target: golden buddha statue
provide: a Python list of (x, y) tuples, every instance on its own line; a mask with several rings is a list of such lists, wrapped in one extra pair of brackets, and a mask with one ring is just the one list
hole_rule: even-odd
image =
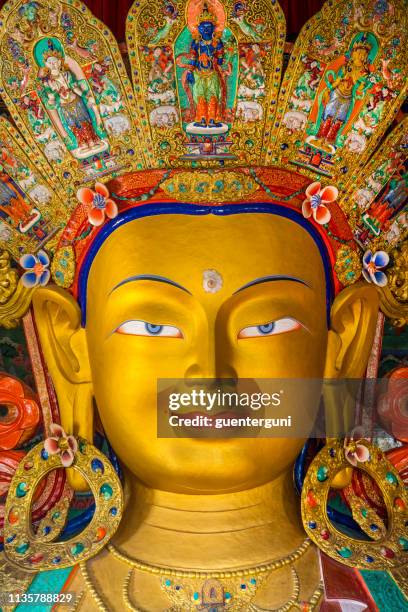
[[(156, 106), (141, 96), (149, 70), (143, 59), (154, 53), (154, 34), (163, 26), (163, 6), (154, 4), (154, 26), (147, 31), (143, 24), (151, 5), (135, 3), (129, 14), (128, 41), (135, 88), (131, 90), (115, 42), (80, 4), (52, 0), (58, 23), (46, 36), (76, 42), (70, 51), (86, 77), (109, 39), (112, 67), (106, 69), (122, 104), (98, 108), (110, 149), (88, 159), (76, 159), (55, 132), (46, 143), (9, 95), (5, 72), (0, 75), (4, 96), (53, 193), (52, 203), (37, 203), (42, 216), (27, 235), (10, 226), (4, 246), (22, 268), (20, 284), (33, 301), (25, 325), (39, 377), (44, 430), (40, 444), (30, 446), (16, 468), (4, 508), (4, 576), (18, 583), (27, 597), (4, 602), (11, 608), (46, 589), (54, 599), (37, 600), (58, 610), (69, 602), (78, 610), (204, 611), (325, 610), (344, 594), (332, 589), (333, 581), (349, 586), (343, 598), (377, 609), (364, 577), (373, 568), (386, 580), (403, 585), (402, 565), (406, 558), (407, 496), (398, 470), (375, 445), (370, 432), (343, 442), (344, 433), (360, 423), (330, 396), (324, 397), (328, 422), (345, 421), (310, 462), (300, 499), (293, 485), (294, 467), (310, 433), (306, 424), (303, 436), (166, 436), (158, 435), (158, 380), (179, 380), (187, 388), (199, 381), (282, 380), (343, 380), (364, 378), (378, 332), (378, 311), (405, 313), (386, 283), (393, 270), (387, 250), (399, 248), (381, 235), (358, 241), (364, 212), (351, 205), (356, 190), (371, 182), (368, 208), (401, 169), (398, 164), (386, 166), (390, 156), (405, 164), (407, 119), (399, 124), (378, 151), (370, 140), (371, 159), (356, 179), (358, 160), (349, 153), (350, 175), (342, 171), (339, 160), (331, 161), (332, 184), (320, 184), (318, 170), (286, 164), (271, 165), (270, 150), (283, 152), (278, 119), (269, 96), (239, 103), (259, 113), (259, 121), (245, 124), (245, 112), (232, 119), (229, 131), (208, 154), (195, 153), (184, 125), (159, 124), (156, 119), (171, 111), (172, 103)], [(40, 519), (32, 519), (33, 498), (41, 480), (62, 467), (68, 478), (65, 490)], [(268, 17), (255, 44), (282, 46), (282, 11), (274, 1), (256, 0), (256, 8)], [(357, 536), (341, 529), (328, 517), (327, 488), (347, 491)], [(353, 492), (355, 471), (372, 480), (389, 523), (379, 535), (369, 536), (381, 519), (366, 496)], [(188, 0), (174, 17), (175, 24), (162, 39), (163, 52), (171, 59), (171, 43), (185, 25), (185, 7), (200, 14), (207, 2)], [(82, 531), (74, 528), (68, 504), (78, 497), (89, 498), (92, 493), (94, 506)], [(304, 393), (299, 420), (313, 423), (320, 410), (320, 394)], [(270, 53), (262, 67), (268, 89), (274, 92), (273, 76), (282, 66), (280, 53)], [(251, 42), (233, 19), (234, 3), (222, 3), (230, 32), (247, 48)], [(16, 42), (30, 64), (29, 51), (45, 33), (34, 18), (32, 35)], [(14, 33), (21, 0), (11, 0), (2, 11), (3, 21)], [(342, 5), (331, 11), (327, 4), (322, 19), (339, 22)], [(372, 175), (382, 169), (383, 183), (373, 187)], [(397, 107), (398, 97), (387, 101), (389, 114)], [(23, 86), (35, 98), (35, 80)], [(14, 179), (28, 203), (30, 191)], [(392, 2), (396, 20), (402, 3)], [(147, 126), (144, 131), (132, 123), (137, 118)], [(7, 135), (17, 141), (14, 128), (8, 126)], [(352, 23), (345, 48), (355, 36)], [(403, 52), (397, 49), (394, 62), (401, 62)], [(1, 30), (0, 45), (10, 44)], [(28, 151), (20, 150), (21, 158), (28, 161)], [(95, 38), (90, 56), (90, 31)], [(182, 117), (179, 107), (172, 117)]]
[[(127, 591), (134, 606), (147, 610), (166, 610), (171, 603), (161, 582), (168, 570), (181, 570), (187, 575), (176, 578), (184, 590), (190, 586), (190, 573), (216, 573), (252, 568), (255, 579), (265, 578), (252, 603), (268, 609), (285, 606), (294, 594), (293, 569), (298, 574), (300, 600), (317, 602), (320, 582), (317, 553), (306, 544), (292, 482), (292, 466), (305, 440), (289, 439), (234, 439), (228, 440), (158, 439), (156, 431), (156, 378), (220, 378), (239, 377), (272, 378), (360, 377), (366, 365), (375, 328), (378, 298), (373, 286), (356, 286), (339, 295), (332, 307), (337, 323), (328, 331), (326, 323), (326, 279), (320, 253), (309, 234), (289, 220), (272, 214), (253, 213), (222, 216), (163, 215), (134, 220), (119, 228), (103, 243), (90, 268), (86, 300), (86, 328), (81, 328), (80, 309), (73, 297), (57, 288), (42, 288), (35, 293), (34, 309), (46, 360), (58, 395), (63, 427), (92, 441), (93, 396), (107, 436), (125, 469), (125, 509), (123, 519), (108, 551), (86, 563), (85, 584), (78, 576), (70, 588), (80, 593), (91, 582), (107, 609), (120, 609), (124, 585), (133, 562), (137, 561)], [(301, 322), (284, 332), (238, 340), (241, 328), (288, 320)], [(203, 271), (214, 268), (224, 280), (218, 293), (207, 293), (203, 287)], [(149, 333), (149, 325), (179, 329), (179, 335)], [(84, 602), (85, 610), (98, 609), (88, 589)], [(294, 554), (295, 565), (285, 563)], [(226, 582), (240, 582), (239, 576)], [(353, 325), (344, 325), (353, 316)], [(256, 285), (256, 279), (269, 279)]]

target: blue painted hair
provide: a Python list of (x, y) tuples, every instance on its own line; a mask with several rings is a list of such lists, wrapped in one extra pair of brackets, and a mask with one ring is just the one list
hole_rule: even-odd
[(184, 203), (154, 203), (130, 208), (103, 226), (91, 245), (81, 268), (78, 281), (78, 300), (82, 315), (82, 326), (86, 326), (87, 286), (89, 273), (94, 259), (101, 246), (110, 235), (118, 228), (131, 221), (141, 218), (166, 214), (170, 214), (202, 216), (211, 214), (221, 216), (250, 213), (263, 213), (277, 215), (288, 219), (296, 223), (306, 230), (313, 239), (319, 250), (324, 267), (326, 284), (326, 308), (328, 325), (330, 320), (330, 308), (335, 295), (332, 273), (332, 265), (326, 244), (316, 227), (298, 211), (280, 204), (266, 203), (249, 203), (207, 206)]

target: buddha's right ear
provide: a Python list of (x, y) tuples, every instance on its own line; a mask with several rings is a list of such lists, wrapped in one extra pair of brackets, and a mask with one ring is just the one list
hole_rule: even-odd
[[(85, 329), (81, 327), (81, 314), (79, 306), (73, 297), (67, 291), (55, 286), (50, 286), (36, 289), (33, 298), (35, 320), (39, 335), (41, 346), (47, 366), (52, 378), (57, 395), (62, 425), (67, 434), (72, 434), (82, 437), (93, 443), (93, 395)], [(80, 475), (76, 472), (71, 475), (70, 481)], [(74, 488), (82, 488), (79, 481)]]

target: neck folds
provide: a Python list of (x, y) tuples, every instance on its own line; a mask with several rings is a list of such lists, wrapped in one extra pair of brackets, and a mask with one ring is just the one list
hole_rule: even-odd
[(131, 475), (127, 474), (126, 496), (127, 500), (125, 513), (119, 530), (113, 541), (118, 550), (129, 557), (146, 563), (175, 569), (192, 570), (210, 570), (239, 569), (280, 559), (291, 553), (301, 544), (305, 537), (299, 513), (299, 502), (293, 489), (291, 473), (287, 472), (272, 482), (260, 487), (241, 492), (218, 495), (189, 495), (152, 490), (145, 487)]

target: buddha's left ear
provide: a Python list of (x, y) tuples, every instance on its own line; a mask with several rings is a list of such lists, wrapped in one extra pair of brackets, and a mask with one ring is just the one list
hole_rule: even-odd
[(330, 327), (326, 357), (325, 378), (359, 378), (364, 374), (372, 348), (374, 338), (379, 306), (379, 297), (375, 287), (367, 283), (359, 283), (342, 291), (336, 298), (331, 308)]
[[(73, 297), (66, 291), (58, 287), (49, 286), (36, 289), (33, 298), (34, 314), (42, 349), (48, 369), (51, 375), (57, 395), (62, 426), (67, 433), (82, 437), (93, 443), (93, 393), (85, 330), (81, 326), (81, 314), (79, 306)], [(83, 490), (88, 488), (82, 477), (78, 472), (68, 469), (68, 477), (71, 485), (77, 490)]]

